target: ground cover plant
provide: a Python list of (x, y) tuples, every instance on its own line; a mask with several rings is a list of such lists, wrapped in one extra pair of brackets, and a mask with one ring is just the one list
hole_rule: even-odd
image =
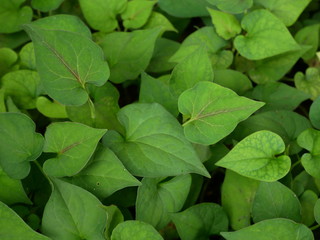
[(0, 240), (50, 239), (55, 240), (156, 240), (165, 239), (200, 240), (215, 239), (238, 240), (306, 240), (319, 239), (320, 213), (320, 56), (319, 48), (320, 4), (318, 0), (157, 0), (1, 0), (0, 7)]

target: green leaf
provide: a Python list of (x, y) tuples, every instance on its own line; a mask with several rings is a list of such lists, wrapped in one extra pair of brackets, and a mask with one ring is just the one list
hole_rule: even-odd
[(20, 31), (15, 33), (9, 34), (0, 34), (0, 47), (3, 48), (9, 48), (13, 49), (18, 47), (27, 42), (31, 40), (30, 39), (27, 34), (23, 31)]
[(210, 57), (212, 64), (213, 69), (216, 70), (221, 70), (229, 68), (233, 62), (233, 52), (229, 50), (223, 50), (211, 55)]
[(21, 5), (26, 1), (24, 0), (3, 0), (1, 1), (0, 10), (0, 22), (4, 23), (0, 25), (0, 33), (13, 33), (22, 30), (21, 25), (30, 22), (32, 18), (33, 14), (32, 10), (29, 6), (25, 6), (21, 7)]
[(127, 80), (132, 80), (137, 78), (139, 74), (143, 72), (147, 67), (151, 59), (155, 44), (157, 38), (159, 34), (160, 28), (156, 28), (156, 29), (138, 30), (131, 32), (115, 32), (107, 35), (102, 39), (100, 44), (105, 54), (109, 64), (111, 72), (110, 80), (115, 83), (121, 83)]
[(312, 100), (315, 100), (319, 95), (320, 97), (320, 73), (318, 68), (312, 67), (310, 67), (306, 69), (306, 71), (305, 75), (301, 72), (297, 72), (294, 77), (294, 82), (297, 89), (302, 91), (310, 95)]
[(137, 186), (141, 185), (139, 181), (132, 176), (126, 169), (114, 153), (110, 149), (103, 147), (98, 147), (96, 152), (93, 157), (93, 158), (86, 167), (77, 174), (71, 178), (71, 182), (89, 191), (101, 199), (106, 198), (116, 191), (126, 187)]
[(8, 72), (12, 71), (14, 67), (14, 65), (17, 61), (18, 60), (18, 56), (16, 52), (9, 48), (0, 48), (0, 77), (1, 77)]
[[(89, 30), (78, 18), (68, 15), (57, 15), (38, 20), (30, 24), (23, 26), (33, 40), (35, 51), (37, 66), (38, 71), (44, 87), (49, 96), (65, 105), (82, 105), (88, 101), (87, 85), (92, 84), (97, 86), (101, 86), (109, 79), (109, 71), (108, 64), (104, 61), (103, 53), (99, 46), (94, 43), (90, 38), (90, 34)], [(56, 26), (59, 22), (61, 26)]]
[(150, 224), (157, 229), (161, 229), (167, 225), (171, 221), (170, 213), (174, 213), (181, 210), (187, 198), (191, 185), (191, 174), (178, 176), (166, 181), (166, 179), (160, 178), (144, 178), (141, 183), (142, 184), (138, 189), (136, 204), (136, 219)]
[(319, 129), (320, 129), (320, 97), (319, 97), (311, 104), (309, 112), (309, 117), (311, 122), (313, 126)]
[(296, 223), (291, 220), (285, 219), (268, 219), (270, 220), (265, 220), (243, 229), (239, 230), (235, 232), (222, 232), (221, 235), (228, 240), (241, 240), (245, 239), (250, 240), (273, 240), (277, 239), (286, 240), (314, 240), (313, 233), (309, 228), (302, 224)]
[(32, 70), (36, 70), (36, 62), (35, 58), (34, 47), (32, 42), (25, 44), (22, 48), (19, 53), (20, 60), (20, 64), (21, 68), (26, 68)]
[(315, 130), (311, 128), (304, 130), (297, 138), (297, 143), (303, 148), (309, 151), (309, 153), (304, 153), (301, 159), (301, 162), (306, 171), (312, 176), (319, 179), (320, 167), (320, 131)]
[(4, 93), (4, 89), (2, 88), (0, 88), (0, 113), (6, 112), (5, 100)]
[[(32, 204), (32, 203), (27, 196), (20, 180), (13, 179), (8, 176), (3, 170), (0, 166), (0, 186), (1, 184), (0, 193), (0, 201), (8, 205), (13, 205), (11, 204), (19, 203)], [(11, 190), (15, 189), (14, 190), (14, 191)]]
[(170, 15), (177, 17), (187, 18), (196, 17), (207, 16), (209, 15), (206, 9), (207, 6), (210, 4), (205, 1), (207, 0), (199, 0), (195, 1), (191, 0), (182, 0), (178, 1), (174, 0), (158, 0), (159, 7)]
[(86, 239), (104, 240), (103, 233), (106, 224), (107, 216), (102, 204), (95, 196), (81, 188), (57, 179), (52, 179), (53, 185), (53, 191), (45, 207), (42, 220), (42, 232), (54, 240)]
[(317, 194), (311, 190), (306, 190), (300, 197), (301, 208), (301, 212), (302, 218), (301, 222), (307, 226), (311, 226), (314, 222), (315, 221), (314, 212), (314, 208), (318, 198)]
[(242, 19), (241, 24), (242, 28), (247, 31), (246, 35), (237, 36), (234, 41), (234, 45), (241, 55), (246, 58), (252, 60), (258, 60), (262, 59), (290, 51), (299, 49), (299, 45), (295, 41), (288, 30), (282, 22), (278, 18), (268, 11), (263, 9), (259, 10), (256, 10), (248, 14)]
[(256, 192), (252, 207), (252, 215), (254, 223), (259, 222), (263, 220), (277, 218), (283, 218), (290, 219), (296, 222), (301, 222), (301, 206), (299, 200), (295, 194), (288, 188), (279, 182), (275, 182), (261, 182)]
[(131, 220), (118, 224), (117, 226), (113, 231), (112, 233), (111, 240), (140, 240), (144, 239), (153, 240), (163, 240), (162, 236), (150, 225), (146, 223), (140, 221), (136, 221)]
[(143, 29), (148, 29), (161, 27), (161, 31), (160, 35), (162, 35), (165, 31), (169, 31), (178, 32), (178, 31), (172, 24), (163, 14), (153, 11), (152, 12), (147, 22), (143, 27)]
[(80, 0), (79, 3), (84, 16), (91, 28), (98, 30), (102, 32), (110, 32), (118, 27), (117, 15), (123, 12), (127, 5), (127, 0), (93, 0), (89, 1), (85, 0)]
[(3, 85), (2, 86), (5, 90), (5, 96), (11, 96), (16, 105), (21, 109), (32, 109), (36, 108), (36, 100), (39, 95), (43, 92), (42, 87), (40, 84), (40, 79), (38, 73), (34, 71), (28, 70), (20, 70), (16, 71), (10, 72), (3, 76), (2, 81)]
[(125, 10), (121, 15), (121, 17), (123, 21), (123, 25), (125, 28), (132, 29), (137, 29), (141, 27), (147, 22), (149, 17), (150, 17), (153, 7), (156, 3), (158, 1), (148, 0), (133, 0), (129, 1)]
[(46, 12), (54, 10), (58, 8), (64, 0), (32, 0), (31, 4), (32, 8), (36, 9), (43, 12)]
[(249, 8), (251, 8), (253, 4), (253, 0), (207, 0), (209, 3), (215, 6), (221, 10), (222, 11), (234, 14), (238, 14), (243, 12)]
[(229, 89), (222, 87), (217, 84), (208, 82), (200, 82), (194, 87), (186, 91), (180, 95), (178, 103), (179, 110), (184, 116), (190, 118), (183, 124), (184, 128), (184, 132), (187, 139), (193, 142), (207, 145), (215, 143), (225, 137), (233, 131), (238, 123), (248, 118), (251, 114), (265, 104), (257, 102), (244, 97), (239, 97), (236, 93)]
[(238, 230), (251, 225), (251, 215), (252, 203), (257, 189), (259, 185), (258, 181), (240, 175), (232, 171), (227, 169), (225, 177), (222, 185), (221, 196), (222, 207), (224, 208), (229, 218), (231, 229)]
[(111, 236), (112, 232), (116, 226), (124, 221), (124, 217), (118, 207), (114, 205), (109, 205), (111, 206), (104, 206), (104, 208), (107, 214), (108, 218), (107, 217), (107, 222), (105, 230), (105, 236), (106, 240), (111, 240)]
[(311, 1), (312, 0), (298, 0), (294, 1), (288, 0), (271, 0), (267, 1), (261, 0), (254, 0), (255, 2), (256, 3), (261, 5), (272, 12), (277, 17), (282, 20), (282, 21), (286, 26), (290, 26), (295, 23), (300, 15), (307, 6)]
[(195, 240), (193, 239), (202, 240), (207, 240), (212, 235), (218, 235), (222, 231), (226, 231), (228, 228), (228, 218), (222, 207), (217, 204), (213, 203), (202, 203), (193, 206), (180, 213), (176, 213), (172, 214), (172, 219), (182, 240)]
[(42, 152), (43, 144), (43, 138), (41, 134), (35, 132), (35, 125), (33, 121), (27, 116), (23, 114), (17, 113), (0, 113), (0, 164), (2, 168), (6, 173), (10, 177), (16, 179), (22, 179), (26, 177), (29, 173), (30, 169), (30, 161), (34, 161), (39, 157)]
[(55, 101), (51, 102), (47, 97), (41, 96), (36, 99), (36, 107), (39, 112), (45, 116), (51, 118), (65, 118), (69, 117), (67, 115), (65, 106)]
[(223, 167), (234, 171), (244, 176), (262, 181), (270, 182), (275, 181), (285, 176), (290, 171), (291, 161), (288, 155), (279, 155), (285, 151), (285, 145), (280, 136), (272, 132), (263, 130), (254, 133), (250, 135), (237, 144), (227, 155), (216, 163), (217, 166)]
[(175, 66), (172, 73), (170, 80), (170, 87), (174, 95), (178, 96), (184, 91), (195, 86), (198, 82), (203, 81), (212, 81), (214, 75), (210, 60), (206, 51), (204, 47), (200, 47), (198, 50), (191, 54), (182, 61)]
[(320, 224), (320, 199), (318, 199), (315, 204), (314, 209), (314, 213), (315, 219), (318, 224)]
[(319, 34), (315, 34), (315, 33), (319, 33), (320, 25), (320, 24), (316, 24), (308, 26), (307, 26), (301, 29), (295, 34), (295, 38), (298, 43), (302, 45), (307, 45), (311, 47), (306, 53), (304, 53), (302, 57), (305, 61), (310, 59), (316, 56), (317, 48), (318, 50), (319, 40)]
[(235, 16), (231, 14), (208, 8), (212, 21), (214, 25), (219, 36), (220, 36), (226, 40), (228, 40), (234, 37), (240, 33), (242, 29), (239, 22)]
[(34, 231), (11, 209), (3, 203), (0, 200), (0, 216), (1, 214), (0, 223), (0, 227), (1, 225), (0, 232), (1, 240), (24, 240), (28, 239), (37, 240), (49, 240), (51, 239)]
[(180, 175), (188, 173), (197, 173), (209, 177), (208, 173), (200, 161), (190, 142), (185, 139), (182, 128), (178, 121), (160, 105), (156, 103), (151, 104), (143, 103), (136, 103), (125, 106), (118, 113), (118, 118), (120, 122), (125, 128), (126, 132), (123, 137), (116, 132), (110, 131), (104, 136), (103, 143), (112, 149), (123, 163), (130, 173), (137, 176), (148, 177), (163, 177)]
[(108, 131), (104, 129), (95, 129), (82, 124), (71, 122), (57, 122), (49, 125), (45, 133), (45, 145), (43, 151), (46, 152), (57, 153), (56, 157), (47, 160), (44, 164), (43, 169), (48, 175), (57, 177), (72, 176), (76, 174), (85, 167), (93, 153), (101, 137)]

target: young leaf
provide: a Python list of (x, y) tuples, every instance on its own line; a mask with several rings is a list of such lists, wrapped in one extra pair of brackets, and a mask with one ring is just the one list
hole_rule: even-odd
[(30, 42), (23, 46), (19, 53), (20, 60), (20, 64), (21, 68), (26, 68), (31, 70), (35, 70), (36, 72), (36, 62), (35, 58), (34, 47), (32, 42)]
[(232, 132), (238, 123), (248, 118), (251, 114), (265, 104), (263, 103), (257, 102), (244, 97), (239, 97), (236, 93), (229, 89), (222, 87), (217, 84), (208, 82), (200, 82), (191, 89), (187, 90), (180, 95), (178, 103), (179, 111), (187, 117), (191, 117), (183, 124), (185, 136), (192, 142), (203, 144), (214, 144)]
[[(109, 68), (107, 62), (104, 61), (103, 53), (99, 46), (92, 41), (88, 35), (88, 30), (84, 24), (77, 18), (73, 16), (62, 15), (58, 15), (45, 18), (23, 26), (33, 40), (35, 51), (37, 66), (38, 71), (44, 87), (49, 96), (65, 105), (82, 105), (87, 102), (88, 98), (87, 85), (92, 84), (97, 86), (101, 86), (109, 79)], [(56, 26), (59, 22), (62, 26)]]
[(309, 228), (302, 224), (296, 223), (291, 220), (285, 219), (268, 219), (270, 220), (265, 220), (250, 226), (242, 229), (235, 232), (222, 232), (221, 235), (227, 240), (244, 240), (242, 239), (251, 240), (255, 240), (259, 239), (268, 240), (273, 240), (277, 239), (286, 240), (315, 240), (312, 232)]
[(310, 60), (311, 58), (315, 57), (318, 48), (319, 42), (319, 34), (315, 34), (315, 33), (319, 33), (320, 25), (320, 24), (312, 24), (314, 25), (307, 26), (301, 29), (296, 33), (295, 38), (298, 43), (301, 44), (310, 46), (310, 48), (307, 52), (303, 54), (302, 58), (306, 61), (306, 60)]
[(46, 12), (54, 10), (58, 8), (64, 0), (32, 0), (31, 4), (32, 8), (36, 9), (43, 12)]
[(136, 219), (150, 224), (157, 229), (161, 229), (167, 225), (171, 221), (170, 213), (174, 213), (181, 210), (187, 198), (190, 189), (191, 183), (191, 176), (192, 175), (188, 174), (175, 177), (167, 181), (162, 178), (145, 178), (141, 181), (142, 185), (138, 189), (137, 199), (136, 204)]
[(76, 174), (85, 167), (93, 153), (101, 137), (108, 131), (104, 129), (95, 129), (82, 124), (71, 122), (56, 122), (58, 123), (53, 123), (47, 127), (45, 134), (45, 141), (44, 152), (58, 153), (56, 157), (47, 160), (44, 164), (43, 169), (48, 175), (57, 177), (72, 176)]
[(143, 27), (143, 29), (147, 29), (156, 28), (160, 27), (162, 29), (160, 33), (161, 36), (164, 32), (169, 31), (178, 32), (178, 31), (172, 24), (163, 14), (153, 11), (150, 16), (147, 22)]
[(309, 67), (306, 71), (305, 75), (301, 72), (297, 72), (294, 77), (294, 82), (297, 89), (302, 91), (310, 95), (312, 100), (315, 100), (319, 95), (320, 97), (320, 72), (318, 68), (313, 67)]
[(105, 198), (109, 196), (116, 191), (126, 187), (135, 186), (141, 185), (139, 181), (132, 176), (124, 167), (123, 165), (114, 153), (110, 149), (103, 147), (98, 147), (98, 148), (93, 158), (85, 168), (79, 173), (71, 178), (71, 182), (89, 191), (95, 195), (100, 198)]
[(47, 97), (41, 96), (36, 99), (36, 107), (39, 112), (45, 116), (51, 118), (65, 118), (69, 117), (67, 115), (65, 106), (55, 101), (53, 102), (51, 102)]
[(207, 16), (209, 15), (207, 11), (206, 12), (206, 7), (209, 6), (209, 2), (208, 4), (206, 0), (199, 0), (195, 1), (191, 0), (181, 0), (178, 2), (175, 0), (158, 0), (159, 7), (170, 15), (177, 17), (187, 18), (196, 17)]
[(0, 25), (0, 33), (12, 33), (17, 32), (21, 30), (21, 25), (30, 22), (32, 18), (33, 13), (31, 8), (28, 6), (20, 6), (26, 1), (24, 0), (3, 0), (1, 1), (0, 10), (0, 22), (5, 23)]
[(42, 232), (54, 240), (87, 239), (104, 240), (103, 232), (106, 225), (107, 217), (102, 204), (95, 196), (81, 188), (57, 179), (52, 179), (53, 185), (53, 191), (45, 207), (42, 222)]
[(295, 194), (288, 188), (279, 182), (275, 182), (261, 182), (256, 192), (252, 207), (252, 215), (254, 223), (259, 222), (263, 220), (277, 218), (283, 218), (290, 219), (296, 222), (301, 222), (301, 206), (299, 200)]
[(320, 129), (320, 97), (319, 97), (311, 104), (309, 112), (309, 117), (311, 122), (313, 126), (319, 129)]
[(180, 213), (174, 213), (171, 215), (173, 221), (182, 240), (195, 240), (193, 239), (202, 240), (207, 240), (212, 235), (218, 235), (222, 231), (226, 231), (228, 228), (228, 218), (222, 207), (217, 204), (213, 203), (202, 203), (193, 206)]
[(26, 177), (29, 173), (30, 169), (30, 161), (34, 161), (39, 157), (42, 152), (43, 144), (44, 140), (41, 134), (35, 132), (35, 124), (29, 117), (24, 114), (18, 113), (0, 113), (0, 164), (2, 168), (6, 173), (10, 177), (16, 179), (22, 179)]
[(0, 223), (0, 227), (1, 225), (0, 232), (1, 240), (24, 240), (28, 239), (37, 240), (50, 240), (50, 238), (40, 234), (31, 229), (13, 210), (0, 201), (0, 216), (1, 214)]
[(227, 155), (216, 163), (217, 166), (224, 167), (240, 174), (257, 180), (269, 182), (275, 181), (285, 176), (290, 171), (291, 161), (288, 155), (280, 155), (285, 149), (285, 145), (280, 136), (272, 132), (263, 130), (263, 131), (256, 132), (250, 135), (237, 144)]
[(247, 31), (246, 35), (237, 36), (234, 41), (234, 45), (241, 55), (251, 60), (257, 60), (262, 59), (286, 52), (293, 50), (296, 50), (300, 48), (293, 38), (288, 30), (282, 22), (270, 12), (266, 10), (260, 9), (262, 10), (256, 10), (246, 15), (242, 20), (241, 25), (243, 29)]
[(178, 121), (160, 105), (156, 103), (151, 104), (141, 103), (136, 103), (125, 106), (118, 113), (118, 119), (125, 129), (126, 133), (124, 137), (113, 131), (109, 131), (103, 138), (103, 143), (112, 149), (130, 172), (134, 175), (145, 177), (163, 177), (180, 175), (188, 173), (197, 173), (209, 177), (209, 174), (200, 161), (190, 142), (185, 139), (182, 128)]
[(104, 208), (108, 216), (107, 221), (105, 232), (105, 236), (106, 240), (111, 240), (111, 235), (115, 227), (119, 224), (123, 222), (124, 222), (124, 217), (123, 215), (117, 206), (113, 205), (109, 205), (111, 206), (104, 206)]
[(113, 231), (112, 233), (111, 240), (140, 240), (144, 239), (153, 240), (163, 240), (162, 236), (150, 225), (141, 221), (136, 221), (130, 220), (119, 224), (117, 226)]
[(221, 10), (222, 11), (234, 14), (238, 14), (243, 12), (247, 9), (253, 6), (253, 0), (207, 0), (209, 3), (215, 6)]
[(12, 71), (13, 67), (14, 69), (14, 64), (17, 62), (18, 58), (18, 56), (16, 52), (9, 48), (0, 48), (0, 77), (1, 77), (8, 72)]

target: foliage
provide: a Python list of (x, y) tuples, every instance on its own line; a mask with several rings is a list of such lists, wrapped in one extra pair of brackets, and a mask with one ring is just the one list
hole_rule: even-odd
[(0, 6), (0, 58), (0, 239), (105, 240), (175, 240), (242, 239), (257, 240), (282, 239), (311, 240), (320, 238), (320, 53), (320, 2), (315, 0), (92, 0), (2, 0)]

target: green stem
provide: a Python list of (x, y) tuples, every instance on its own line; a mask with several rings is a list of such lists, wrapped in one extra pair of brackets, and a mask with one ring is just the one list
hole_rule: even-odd
[(291, 170), (292, 172), (292, 169), (296, 167), (297, 165), (301, 164), (301, 160), (300, 159), (297, 161), (293, 164), (292, 163)]
[(95, 107), (93, 102), (89, 97), (88, 102), (91, 114), (91, 118), (94, 120), (96, 117), (95, 111)]
[(310, 227), (311, 232), (312, 231), (318, 229), (320, 226), (320, 224), (319, 224), (317, 225), (316, 225), (312, 227)]

